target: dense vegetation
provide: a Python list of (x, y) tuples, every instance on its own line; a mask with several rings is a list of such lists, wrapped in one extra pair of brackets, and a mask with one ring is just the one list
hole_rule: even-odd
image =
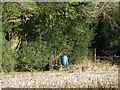
[[(55, 3), (35, 2), (27, 3), (23, 2), (19, 3), (15, 2), (5, 2), (4, 4), (3, 2), (2, 15), (2, 26), (3, 34), (2, 32), (3, 37), (2, 56), (2, 63), (3, 71), (13, 71), (11, 70), (19, 71), (30, 70), (28, 71), (35, 70), (41, 70), (52, 69), (55, 63), (59, 63), (60, 59), (62, 55), (68, 55), (70, 64), (73, 64), (79, 62), (86, 56), (88, 51), (88, 47), (96, 47), (99, 51), (103, 51), (104, 48), (104, 52), (111, 51), (110, 54), (116, 54), (119, 52), (120, 48), (119, 35), (120, 33), (118, 29), (120, 28), (119, 25), (120, 21), (118, 17), (115, 15), (119, 16), (118, 3), (107, 3), (108, 7), (107, 6), (106, 8), (104, 3), (80, 2), (73, 3), (68, 2), (68, 3)], [(99, 44), (101, 37), (103, 42), (102, 43), (103, 45)], [(101, 26), (101, 22), (102, 24), (104, 26)]]

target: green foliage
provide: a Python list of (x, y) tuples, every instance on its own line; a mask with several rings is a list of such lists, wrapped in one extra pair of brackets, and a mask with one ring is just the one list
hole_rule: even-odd
[(14, 20), (18, 19), (18, 16), (19, 18), (22, 14), (22, 12), (20, 12), (20, 11), (16, 4), (12, 3), (4, 3), (3, 6), (2, 10), (2, 14), (3, 28), (3, 32), (12, 32), (12, 29), (18, 26), (20, 24), (17, 22), (15, 23), (11, 21)]
[(3, 71), (10, 72), (8, 71), (13, 71), (15, 68), (16, 62), (17, 64), (17, 59), (18, 55), (17, 55), (16, 51), (12, 50), (10, 47), (10, 43), (6, 41), (4, 37), (3, 36), (2, 47), (2, 67)]
[(45, 42), (41, 41), (34, 41), (36, 42), (31, 42), (26, 45), (24, 42), (21, 49), (19, 52), (19, 59), (17, 65), (16, 69), (17, 67), (17, 69), (22, 71), (23, 70), (30, 70), (30, 71), (35, 69), (39, 70), (43, 70), (48, 63), (48, 58), (50, 54), (49, 49), (46, 44)]
[[(94, 35), (93, 28), (90, 29), (90, 25), (95, 21), (95, 19), (83, 18), (79, 16), (78, 15), (77, 17), (78, 13), (75, 7), (70, 7), (68, 3), (64, 3), (63, 6), (58, 9), (52, 9), (49, 11), (45, 13), (44, 18), (38, 18), (36, 19), (40, 21), (42, 19), (43, 22), (40, 24), (44, 23), (46, 25), (44, 26), (39, 26), (39, 31), (40, 29), (43, 33), (44, 32), (42, 41), (43, 40), (46, 41), (51, 47), (52, 52), (57, 51), (58, 53), (61, 49), (65, 49), (65, 52), (61, 55), (67, 54), (70, 58), (70, 62), (75, 63), (80, 61), (87, 51), (87, 47), (90, 45), (90, 41), (93, 39)], [(44, 31), (42, 30), (44, 27)], [(45, 4), (48, 5), (50, 4)], [(56, 56), (58, 55), (53, 55)], [(48, 8), (47, 10), (49, 10)], [(44, 19), (45, 18), (47, 19)]]
[(69, 73), (74, 73), (76, 71), (70, 70)]
[(95, 42), (94, 45), (97, 49), (97, 55), (102, 56), (112, 56), (116, 55), (119, 56), (120, 54), (119, 55), (120, 49), (120, 32), (119, 27), (120, 29), (119, 25), (120, 21), (119, 16), (120, 16), (118, 8), (119, 9), (118, 7), (117, 7), (115, 8), (110, 12), (106, 12), (106, 14), (102, 13), (100, 17), (99, 18), (99, 22), (97, 27), (96, 32), (97, 33), (94, 39)]
[[(1, 33), (2, 29), (2, 17), (1, 19), (2, 15), (2, 12), (0, 12), (0, 73), (2, 70), (2, 31)], [(0, 3), (0, 10), (2, 10), (2, 3)]]
[(85, 67), (83, 65), (82, 67), (82, 71), (85, 71)]
[[(0, 51), (0, 57), (1, 55), (0, 60), (0, 72), (2, 72), (2, 51)], [(1, 47), (0, 46), (0, 48), (1, 48)]]
[[(7, 34), (6, 35), (5, 37), (9, 37), (11, 39), (14, 35), (18, 36), (22, 43), (18, 52), (19, 57), (17, 58), (16, 69), (25, 70), (37, 69), (40, 70), (44, 69), (46, 65), (51, 63), (54, 64), (54, 62), (58, 60), (61, 56), (65, 54), (69, 56), (69, 61), (72, 63), (76, 63), (78, 62), (86, 55), (88, 46), (90, 46), (92, 40), (94, 36), (94, 30), (95, 26), (91, 26), (94, 22), (94, 24), (98, 23), (96, 18), (90, 18), (82, 15), (78, 8), (81, 4), (87, 7), (88, 3), (45, 3), (41, 2), (27, 3), (14, 3), (6, 2), (8, 3), (4, 3), (3, 10), (3, 33)], [(34, 7), (36, 8), (32, 8), (32, 4)], [(25, 8), (21, 8), (21, 6), (23, 7)], [(9, 52), (6, 53), (9, 54)], [(10, 8), (9, 10), (7, 9)]]

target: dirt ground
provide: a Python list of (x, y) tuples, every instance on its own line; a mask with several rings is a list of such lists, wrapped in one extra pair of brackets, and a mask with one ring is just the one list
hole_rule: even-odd
[(76, 65), (72, 66), (72, 64), (69, 68), (69, 70), (65, 71), (54, 71), (36, 72), (30, 72), (18, 73), (6, 74), (2, 73), (1, 76), (0, 83), (1, 81), (1, 87), (4, 88), (99, 88), (118, 88), (118, 67), (117, 65), (109, 66), (109, 68), (106, 66), (105, 65), (101, 66), (97, 65), (95, 66), (91, 64), (92, 65), (86, 64), (85, 66), (85, 63), (83, 67), (83, 65)]

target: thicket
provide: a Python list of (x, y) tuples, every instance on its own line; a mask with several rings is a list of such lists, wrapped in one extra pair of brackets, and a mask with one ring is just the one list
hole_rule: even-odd
[(12, 50), (10, 47), (10, 43), (8, 42), (7, 41), (4, 37), (4, 35), (1, 36), (3, 36), (2, 41), (2, 65), (1, 63), (2, 67), (2, 68), (5, 72), (14, 71), (15, 67), (15, 66), (17, 63), (17, 58), (18, 56), (15, 50)]
[[(94, 42), (92, 46), (96, 48), (97, 50), (97, 55), (102, 56), (120, 56), (120, 29), (119, 31), (120, 27), (120, 18), (119, 20), (120, 14), (120, 3), (118, 2), (119, 3), (114, 4), (116, 3), (108, 3), (104, 4), (106, 5), (111, 5), (111, 7), (109, 6), (109, 9), (107, 9), (105, 13), (101, 13), (99, 17), (99, 21), (97, 27), (97, 29), (95, 31), (96, 34), (94, 38), (95, 44)], [(104, 6), (105, 10), (107, 7)], [(117, 59), (119, 59), (118, 57)]]
[(2, 48), (3, 48), (2, 53), (2, 63), (3, 71), (10, 71), (14, 70), (19, 71), (29, 70), (27, 71), (36, 70), (42, 70), (47, 69), (45, 68), (51, 69), (53, 68), (55, 63), (59, 64), (59, 61), (62, 55), (68, 55), (70, 64), (73, 64), (81, 61), (87, 54), (88, 49), (91, 45), (91, 41), (92, 41), (95, 35), (94, 31), (95, 31), (99, 19), (98, 20), (99, 15), (95, 14), (92, 16), (89, 9), (91, 9), (91, 7), (94, 12), (94, 6), (95, 8), (97, 4), (84, 2), (84, 3), (77, 2), (77, 3), (71, 2), (73, 3), (53, 3), (37, 2), (27, 3), (23, 2), (21, 3), (7, 2), (3, 4), (2, 12), (2, 16), (3, 28), (2, 26), (3, 34), (3, 40), (4, 42)]

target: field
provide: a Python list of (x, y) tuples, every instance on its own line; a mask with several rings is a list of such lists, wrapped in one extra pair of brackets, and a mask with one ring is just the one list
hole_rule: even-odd
[(68, 69), (65, 70), (64, 67), (62, 71), (61, 70), (57, 71), (53, 71), (35, 72), (19, 72), (3, 73), (1, 74), (2, 76), (1, 80), (2, 88), (118, 88), (118, 66), (116, 65), (112, 65), (108, 63), (101, 63), (97, 62), (96, 64), (87, 60), (84, 60), (84, 62), (80, 64), (74, 65), (69, 65)]

